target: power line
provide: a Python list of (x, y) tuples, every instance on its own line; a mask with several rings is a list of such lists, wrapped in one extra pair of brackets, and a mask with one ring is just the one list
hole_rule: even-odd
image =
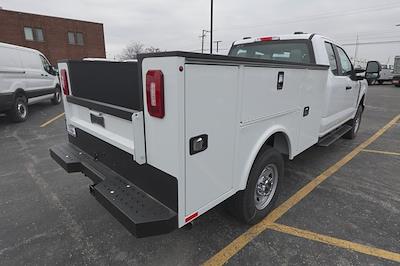
[(380, 41), (366, 42), (350, 43), (346, 43), (341, 45), (344, 46), (349, 46), (360, 45), (364, 45), (381, 44), (385, 44), (396, 43), (400, 43), (400, 40), (391, 40), (389, 41)]
[(217, 29), (213, 31), (227, 31), (238, 30), (246, 28), (253, 28), (269, 26), (279, 24), (289, 24), (309, 21), (313, 21), (323, 19), (339, 16), (345, 16), (354, 15), (362, 13), (382, 11), (384, 10), (400, 8), (400, 3), (383, 5), (378, 6), (362, 8), (361, 9), (344, 11), (342, 10), (334, 12), (331, 12), (320, 15), (304, 17), (300, 17), (296, 19), (287, 21), (283, 20), (276, 20), (273, 22), (267, 24), (248, 26), (236, 26), (234, 28)]

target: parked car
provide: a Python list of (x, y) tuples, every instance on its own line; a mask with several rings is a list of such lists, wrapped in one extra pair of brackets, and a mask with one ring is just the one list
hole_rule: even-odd
[(372, 84), (379, 83), (377, 84), (381, 85), (385, 82), (389, 82), (392, 83), (393, 77), (393, 66), (391, 65), (383, 65), (381, 64), (377, 61), (370, 61), (367, 63), (366, 74), (366, 78), (369, 85)]
[(281, 189), (284, 172), (284, 157), (291, 159), (315, 144), (327, 146), (342, 136), (351, 139), (356, 138), (365, 104), (368, 83), (357, 75), (344, 49), (331, 39), (316, 34), (293, 34), (271, 37), (250, 38), (234, 42), (228, 56), (180, 52), (168, 52), (140, 55), (137, 62), (66, 61), (59, 63), (67, 130), (69, 141), (50, 148), (50, 155), (68, 172), (82, 172), (95, 182), (89, 189), (95, 198), (133, 234), (140, 237), (162, 234), (184, 226), (225, 200), (233, 214), (242, 221), (249, 224), (257, 223), (271, 211)]
[(394, 61), (393, 80), (394, 81), (392, 81), (395, 86), (400, 87), (400, 56), (396, 56)]
[(36, 50), (9, 44), (4, 43), (0, 43), (0, 112), (6, 112), (13, 121), (18, 122), (26, 120), (28, 116), (28, 105), (41, 101), (50, 99), (53, 104), (60, 104), (62, 100), (58, 76), (56, 71), (42, 53)]

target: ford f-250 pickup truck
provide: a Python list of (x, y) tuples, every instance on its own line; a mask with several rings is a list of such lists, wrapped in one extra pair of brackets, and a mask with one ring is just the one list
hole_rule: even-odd
[(93, 180), (90, 190), (94, 197), (135, 236), (142, 237), (166, 233), (186, 225), (221, 202), (226, 201), (233, 214), (245, 223), (256, 224), (271, 211), (277, 198), (284, 172), (284, 157), (291, 159), (313, 145), (327, 146), (343, 135), (351, 140), (356, 136), (363, 112), (367, 85), (356, 73), (346, 53), (337, 43), (320, 35), (308, 34), (287, 35), (245, 39), (234, 42), (228, 56), (178, 52), (167, 52), (141, 55), (136, 62), (66, 61), (59, 63), (65, 113), (69, 142), (50, 148), (51, 156), (68, 172), (81, 172)]

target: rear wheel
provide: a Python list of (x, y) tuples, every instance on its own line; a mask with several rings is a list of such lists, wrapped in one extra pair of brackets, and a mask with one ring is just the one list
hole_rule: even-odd
[(228, 205), (231, 213), (244, 223), (251, 224), (255, 224), (259, 222), (271, 211), (275, 204), (278, 194), (280, 186), (280, 179), (283, 175), (284, 162), (281, 154), (273, 148), (268, 146), (256, 160), (250, 172), (247, 184), (246, 189), (237, 193), (230, 201)]
[(26, 96), (22, 95), (18, 95), (15, 99), (12, 108), (8, 113), (8, 115), (12, 121), (17, 122), (21, 122), (26, 120), (28, 115), (28, 104)]
[(354, 119), (351, 120), (347, 123), (353, 128), (343, 136), (345, 137), (343, 138), (350, 139), (354, 139), (357, 135), (361, 122), (363, 110), (363, 108), (360, 104), (355, 115)]
[(382, 85), (383, 83), (383, 81), (381, 80), (379, 80), (377, 81), (379, 85)]
[(59, 87), (56, 87), (56, 88), (53, 98), (52, 97), (51, 102), (53, 105), (57, 105), (60, 104), (62, 100), (61, 95), (61, 91)]

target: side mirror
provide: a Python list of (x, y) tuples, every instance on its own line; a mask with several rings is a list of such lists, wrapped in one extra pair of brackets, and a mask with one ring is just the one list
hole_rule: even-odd
[(50, 66), (49, 72), (51, 73), (49, 74), (56, 76), (57, 74), (57, 70), (52, 66)]
[(366, 70), (361, 68), (357, 68), (354, 70), (356, 74), (364, 73)]

